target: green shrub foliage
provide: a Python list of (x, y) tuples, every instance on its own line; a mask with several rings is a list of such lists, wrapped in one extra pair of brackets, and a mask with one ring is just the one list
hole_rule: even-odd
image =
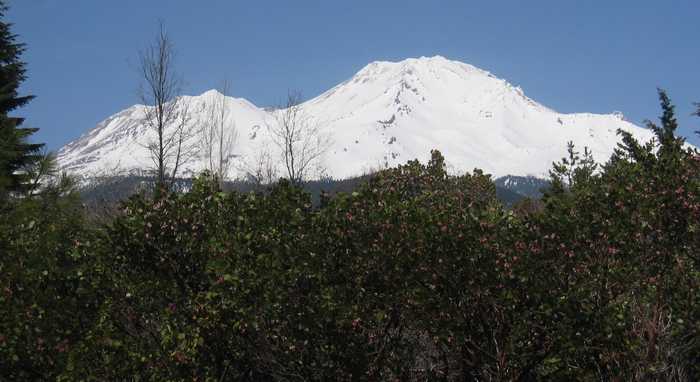
[(48, 188), (39, 195), (9, 202), (0, 210), (0, 380), (16, 381), (29, 380), (51, 380), (64, 370), (74, 346), (82, 339), (94, 322), (96, 309), (101, 305), (101, 269), (95, 258), (96, 232), (87, 231), (83, 219), (83, 211), (76, 194), (65, 195), (63, 190)]
[(674, 135), (676, 124), (668, 96), (660, 92), (663, 115), (659, 125), (648, 123), (658, 139), (645, 145), (621, 131), (622, 143), (607, 164), (595, 165), (588, 151), (569, 145), (567, 157), (552, 167), (551, 185), (541, 200), (526, 200), (508, 211), (499, 203), (491, 177), (477, 170), (462, 176), (448, 175), (442, 155), (435, 150), (427, 165), (415, 161), (377, 173), (352, 192), (324, 198), (320, 207), (312, 207), (310, 195), (284, 180), (263, 192), (222, 192), (208, 174), (201, 175), (188, 192), (163, 194), (154, 199), (137, 195), (122, 203), (120, 210), (104, 227), (87, 224), (82, 206), (69, 194), (49, 193), (16, 200), (3, 210), (0, 231), (0, 380), (260, 381), (354, 380), (587, 381), (690, 381), (700, 379), (700, 273), (700, 156)]

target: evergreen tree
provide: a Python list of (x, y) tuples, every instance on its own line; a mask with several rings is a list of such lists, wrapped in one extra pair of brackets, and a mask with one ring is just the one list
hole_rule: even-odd
[(31, 165), (40, 158), (39, 152), (44, 145), (29, 143), (28, 139), (37, 129), (19, 127), (24, 123), (24, 118), (10, 117), (9, 113), (20, 107), (25, 105), (35, 97), (31, 96), (20, 96), (18, 92), (19, 86), (26, 78), (26, 72), (25, 63), (19, 59), (25, 48), (24, 44), (16, 42), (16, 35), (11, 32), (11, 24), (4, 21), (5, 15), (8, 8), (3, 0), (0, 0), (0, 200), (10, 192), (21, 191), (26, 180), (26, 176), (23, 168)]

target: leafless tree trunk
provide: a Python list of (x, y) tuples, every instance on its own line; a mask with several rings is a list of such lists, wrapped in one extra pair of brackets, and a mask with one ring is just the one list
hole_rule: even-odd
[(233, 151), (238, 138), (238, 132), (235, 123), (230, 115), (231, 108), (229, 104), (229, 84), (226, 80), (219, 91), (209, 103), (209, 115), (207, 119), (203, 124), (200, 136), (201, 148), (205, 163), (210, 173), (216, 177), (222, 188), (231, 168), (232, 160), (234, 155)]
[(189, 115), (187, 106), (179, 94), (182, 88), (182, 79), (175, 71), (175, 55), (174, 46), (161, 23), (154, 42), (139, 54), (139, 67), (143, 81), (140, 90), (140, 98), (145, 107), (144, 122), (157, 136), (146, 144), (152, 159), (156, 176), (157, 186), (161, 188), (169, 188), (175, 179), (182, 165), (191, 158), (193, 151), (192, 145), (188, 142), (192, 135), (188, 129)]
[(330, 137), (322, 129), (319, 123), (304, 112), (300, 105), (302, 96), (297, 92), (293, 92), (288, 95), (286, 105), (274, 112), (275, 120), (267, 126), (274, 143), (280, 148), (286, 174), (289, 180), (295, 184), (299, 184), (306, 180), (313, 165), (320, 166), (320, 160), (331, 144)]

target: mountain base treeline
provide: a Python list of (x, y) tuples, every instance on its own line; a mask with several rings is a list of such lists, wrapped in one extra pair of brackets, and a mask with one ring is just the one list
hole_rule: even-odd
[(624, 381), (692, 381), (700, 378), (700, 157), (674, 136), (673, 108), (662, 93), (663, 125), (654, 127), (658, 140), (644, 146), (622, 132), (623, 143), (609, 162), (599, 169), (586, 154), (579, 156), (571, 146), (569, 157), (553, 167), (551, 185), (539, 202), (527, 201), (506, 210), (497, 199), (493, 181), (478, 171), (462, 176), (448, 176), (441, 154), (435, 151), (429, 164), (414, 162), (377, 173), (353, 192), (321, 198), (318, 208), (313, 206), (309, 194), (281, 180), (266, 192), (224, 192), (205, 174), (186, 192), (169, 192), (156, 199), (136, 195), (121, 204), (118, 214), (102, 225), (89, 221), (76, 193), (56, 187), (2, 204), (0, 227), (0, 379), (77, 381), (406, 380), (532, 381), (539, 380)]
[[(78, 191), (81, 199), (87, 208), (91, 209), (93, 214), (103, 215), (107, 212), (111, 213), (120, 202), (139, 192), (145, 196), (153, 196), (156, 183), (152, 177), (131, 175), (129, 176), (112, 176), (96, 177), (79, 183)], [(505, 207), (509, 208), (526, 198), (537, 199), (541, 198), (541, 190), (549, 188), (548, 180), (533, 177), (505, 176), (494, 180), (496, 196)], [(344, 179), (331, 179), (309, 180), (299, 183), (303, 190), (309, 194), (313, 207), (318, 207), (321, 202), (321, 195), (332, 196), (342, 192), (351, 193), (370, 179), (370, 174)], [(265, 192), (270, 189), (267, 185), (245, 180), (222, 181), (223, 187), (222, 191), (229, 192), (233, 191), (241, 193), (256, 192)], [(178, 178), (173, 183), (172, 188), (185, 192), (192, 188), (194, 179), (190, 178)]]

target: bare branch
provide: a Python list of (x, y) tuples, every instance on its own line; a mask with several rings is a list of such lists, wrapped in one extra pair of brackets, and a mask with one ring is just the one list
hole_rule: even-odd
[(331, 145), (330, 136), (324, 132), (319, 123), (310, 116), (305, 113), (301, 106), (301, 95), (297, 92), (289, 92), (285, 106), (275, 112), (275, 120), (267, 125), (274, 143), (279, 147), (288, 179), (295, 184), (300, 184), (307, 180), (314, 165), (319, 167), (322, 157)]
[(258, 186), (266, 185), (275, 182), (278, 178), (278, 169), (276, 165), (275, 160), (270, 152), (267, 148), (262, 148), (255, 157), (244, 162), (241, 169), (246, 175), (247, 180)]
[(220, 89), (208, 103), (209, 113), (207, 118), (200, 133), (201, 154), (209, 172), (218, 179), (221, 187), (228, 178), (234, 156), (234, 151), (238, 138), (238, 131), (235, 122), (231, 113), (232, 107), (230, 104), (229, 92), (230, 86), (228, 81), (224, 81)]

